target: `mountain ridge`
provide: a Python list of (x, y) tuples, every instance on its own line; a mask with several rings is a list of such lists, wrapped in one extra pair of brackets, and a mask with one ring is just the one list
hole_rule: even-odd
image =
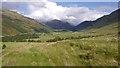
[(2, 13), (0, 15), (2, 15), (3, 21), (2, 19), (3, 25), (2, 23), (3, 28), (2, 26), (2, 31), (3, 35), (8, 35), (23, 33), (27, 33), (42, 32), (46, 32), (44, 33), (51, 32), (53, 30), (59, 30), (64, 29), (62, 30), (77, 31), (87, 31), (92, 30), (99, 29), (103, 27), (105, 27), (112, 24), (117, 23), (119, 19), (117, 18), (119, 18), (118, 15), (120, 15), (120, 9), (118, 9), (114, 11), (108, 15), (105, 15), (93, 21), (86, 21), (82, 22), (76, 26), (71, 25), (69, 22), (55, 19), (45, 22), (47, 23), (42, 24), (42, 23), (37, 21), (37, 20), (32, 19), (28, 17), (22, 16), (24, 15), (19, 14), (16, 12), (11, 11), (6, 9), (1, 9), (3, 10), (0, 10)]
[[(118, 9), (114, 11), (108, 15), (105, 15), (93, 21), (89, 21), (88, 20), (89, 24), (85, 22), (87, 21), (85, 21), (77, 25), (74, 29), (77, 31), (84, 31), (93, 29), (97, 29), (107, 26), (111, 24), (118, 23), (118, 22), (120, 19), (118, 16), (120, 15), (120, 9)], [(83, 24), (84, 24), (84, 25), (83, 26)]]
[(47, 21), (45, 24), (50, 27), (54, 29), (58, 29), (59, 31), (59, 29), (72, 30), (73, 27), (75, 27), (68, 22), (60, 20), (55, 19), (53, 20)]
[(0, 9), (1, 13), (0, 15), (2, 16), (2, 34), (5, 35), (13, 35), (23, 33), (27, 33), (42, 32), (46, 32), (44, 33), (49, 32), (51, 31), (50, 28), (47, 27), (47, 26), (37, 22), (36, 20), (29, 18), (17, 13), (18, 12), (14, 12), (7, 9), (2, 9), (1, 11)]

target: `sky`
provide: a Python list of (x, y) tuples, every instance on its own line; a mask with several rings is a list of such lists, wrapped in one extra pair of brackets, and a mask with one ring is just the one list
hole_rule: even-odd
[[(49, 0), (47, 1), (58, 2), (119, 2), (119, 0)], [(27, 1), (32, 2), (40, 2), (42, 0), (0, 0), (0, 1), (7, 2), (5, 1), (10, 2), (29, 2)]]
[(41, 2), (9, 2), (7, 1), (2, 3), (2, 7), (5, 8), (9, 9), (25, 16), (35, 19), (39, 21), (45, 21), (43, 22), (55, 19), (67, 21), (71, 24), (73, 25), (77, 25), (84, 21), (89, 20), (87, 21), (92, 21), (105, 15), (109, 14), (117, 9), (118, 9), (118, 4), (117, 0), (112, 1), (108, 0), (110, 2), (78, 2), (78, 0), (74, 0), (63, 2), (65, 1), (61, 2), (53, 0), (41, 0)]
[(119, 2), (119, 0), (50, 0), (48, 1), (57, 2)]

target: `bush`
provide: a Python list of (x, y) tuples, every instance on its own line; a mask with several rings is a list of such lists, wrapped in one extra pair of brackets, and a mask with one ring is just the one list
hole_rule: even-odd
[(57, 36), (53, 39), (50, 39), (45, 42), (54, 42), (64, 40), (64, 38), (59, 38), (61, 37)]
[(80, 53), (79, 58), (87, 59), (87, 60), (95, 58), (94, 57), (94, 55), (90, 53), (86, 53), (88, 54), (81, 54)]
[(36, 42), (41, 42), (41, 40), (37, 40)]
[(70, 46), (74, 46), (74, 44), (72, 43), (70, 43)]
[(28, 42), (35, 42), (35, 40), (30, 40), (29, 38)]
[(54, 39), (57, 41), (61, 40), (62, 39), (58, 36), (57, 35)]
[(56, 42), (56, 40), (54, 39), (50, 39), (45, 42)]
[(5, 49), (6, 47), (5, 43), (2, 47), (2, 49)]

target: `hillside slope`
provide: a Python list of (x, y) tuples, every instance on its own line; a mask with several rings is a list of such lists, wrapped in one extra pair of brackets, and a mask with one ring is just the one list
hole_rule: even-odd
[(42, 32), (50, 32), (51, 31), (50, 28), (49, 28), (46, 26), (40, 23), (39, 23), (33, 19), (23, 16), (20, 14), (19, 14), (16, 12), (11, 11), (6, 9), (1, 9), (3, 10), (0, 10), (2, 12), (1, 16), (2, 14), (2, 34), (5, 35), (13, 35), (21, 33), (27, 33)]
[[(97, 19), (98, 20), (93, 21), (89, 21), (89, 24), (84, 22), (83, 22), (77, 26), (76, 25), (76, 30), (79, 31), (86, 31), (99, 32), (103, 31), (106, 32), (107, 31), (108, 32), (109, 31), (114, 32), (118, 31), (118, 26), (119, 28), (118, 23), (119, 19), (120, 21), (120, 17), (117, 16), (120, 15), (120, 9), (117, 10), (108, 15), (106, 15), (102, 17)], [(81, 25), (85, 24), (84, 25), (84, 26)], [(91, 24), (90, 25), (90, 23), (91, 23)], [(87, 26), (87, 24), (88, 24), (88, 25)], [(82, 28), (82, 29), (81, 30), (81, 28)]]
[(93, 21), (85, 21), (81, 23), (75, 27), (74, 26), (74, 31), (78, 30), (82, 30), (88, 27), (93, 26)]

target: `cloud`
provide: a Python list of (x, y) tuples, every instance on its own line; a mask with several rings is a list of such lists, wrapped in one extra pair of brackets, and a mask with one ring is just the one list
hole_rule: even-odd
[[(28, 7), (31, 12), (28, 16), (30, 16), (36, 19), (43, 18), (45, 18), (43, 20), (57, 19), (60, 19), (66, 16), (67, 15), (63, 13), (66, 12), (67, 7), (66, 9), (66, 7), (58, 6), (57, 5), (57, 4), (52, 2), (46, 1), (45, 2), (35, 3), (29, 5)], [(41, 4), (42, 4), (42, 5), (41, 6)]]
[[(20, 4), (16, 3), (11, 3), (13, 4), (9, 3), (7, 3), (3, 6), (9, 8), (13, 10), (19, 11), (20, 6), (22, 5), (26, 5), (27, 11), (29, 13), (25, 14), (22, 14), (28, 17), (30, 17), (36, 19), (40, 21), (46, 21), (54, 19), (62, 20), (66, 20), (67, 21), (71, 24), (76, 25), (86, 20), (94, 20), (104, 15), (108, 14), (108, 13), (96, 10), (97, 9), (90, 9), (87, 7), (79, 7), (75, 6), (67, 7), (60, 6), (60, 4), (58, 7), (57, 3), (48, 1), (46, 0), (41, 0), (41, 2), (21, 2)], [(7, 6), (10, 5), (12, 6)]]
[(40, 20), (44, 20), (46, 21), (54, 19), (62, 20), (66, 20), (71, 23), (71, 24), (76, 25), (82, 22), (82, 21), (89, 20), (94, 20), (104, 15), (109, 14), (105, 12), (101, 12), (96, 10), (92, 10), (87, 7), (78, 7), (76, 6), (72, 7), (68, 7), (58, 6), (56, 3), (47, 1), (48, 0), (43, 1), (45, 2), (40, 2), (39, 4), (37, 3), (33, 3), (28, 6), (30, 7), (28, 7), (31, 12), (28, 16), (29, 16), (35, 19)]

